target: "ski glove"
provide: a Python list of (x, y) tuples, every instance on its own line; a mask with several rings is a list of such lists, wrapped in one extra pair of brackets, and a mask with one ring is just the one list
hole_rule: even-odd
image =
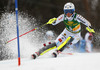
[(56, 22), (57, 18), (54, 18), (50, 19), (47, 23), (47, 24), (51, 24)]
[(90, 32), (91, 33), (95, 33), (94, 29), (89, 28), (91, 27), (86, 27), (86, 30)]

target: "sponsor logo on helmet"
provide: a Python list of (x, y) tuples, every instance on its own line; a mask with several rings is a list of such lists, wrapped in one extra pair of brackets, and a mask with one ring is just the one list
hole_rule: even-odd
[(70, 6), (65, 6), (65, 8), (70, 9), (72, 7)]

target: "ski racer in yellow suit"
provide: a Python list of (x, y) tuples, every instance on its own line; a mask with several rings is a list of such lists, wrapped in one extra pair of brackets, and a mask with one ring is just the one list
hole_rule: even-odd
[(46, 47), (41, 48), (39, 51), (34, 54), (32, 54), (32, 58), (34, 59), (38, 56), (42, 55), (47, 52), (55, 48), (57, 49), (52, 53), (54, 57), (58, 57), (57, 56), (59, 52), (58, 51), (62, 52), (66, 46), (70, 44), (74, 44), (78, 42), (80, 40), (81, 32), (81, 24), (79, 23), (81, 23), (87, 26), (87, 30), (89, 31), (93, 31), (94, 33), (94, 30), (90, 28), (91, 25), (89, 21), (88, 21), (83, 17), (80, 15), (76, 13), (75, 12), (75, 7), (73, 3), (69, 2), (65, 4), (64, 7), (64, 14), (61, 14), (59, 17), (50, 19), (47, 23), (48, 24), (56, 25), (61, 22), (62, 22), (62, 20), (65, 25), (66, 26), (62, 33), (58, 36), (54, 43), (51, 44), (46, 46)]

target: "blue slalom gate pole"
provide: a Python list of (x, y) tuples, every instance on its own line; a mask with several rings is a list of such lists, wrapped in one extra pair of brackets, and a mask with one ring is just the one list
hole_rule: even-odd
[(15, 6), (16, 18), (16, 22), (17, 34), (17, 39), (18, 51), (18, 65), (19, 67), (21, 63), (20, 60), (20, 50), (19, 37), (19, 32), (18, 19), (18, 5), (17, 0), (15, 0)]

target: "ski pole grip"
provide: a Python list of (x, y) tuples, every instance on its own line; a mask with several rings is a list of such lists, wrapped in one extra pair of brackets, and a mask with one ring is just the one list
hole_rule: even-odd
[(47, 24), (51, 24), (55, 22), (57, 19), (58, 18), (54, 18), (50, 19), (47, 23)]

